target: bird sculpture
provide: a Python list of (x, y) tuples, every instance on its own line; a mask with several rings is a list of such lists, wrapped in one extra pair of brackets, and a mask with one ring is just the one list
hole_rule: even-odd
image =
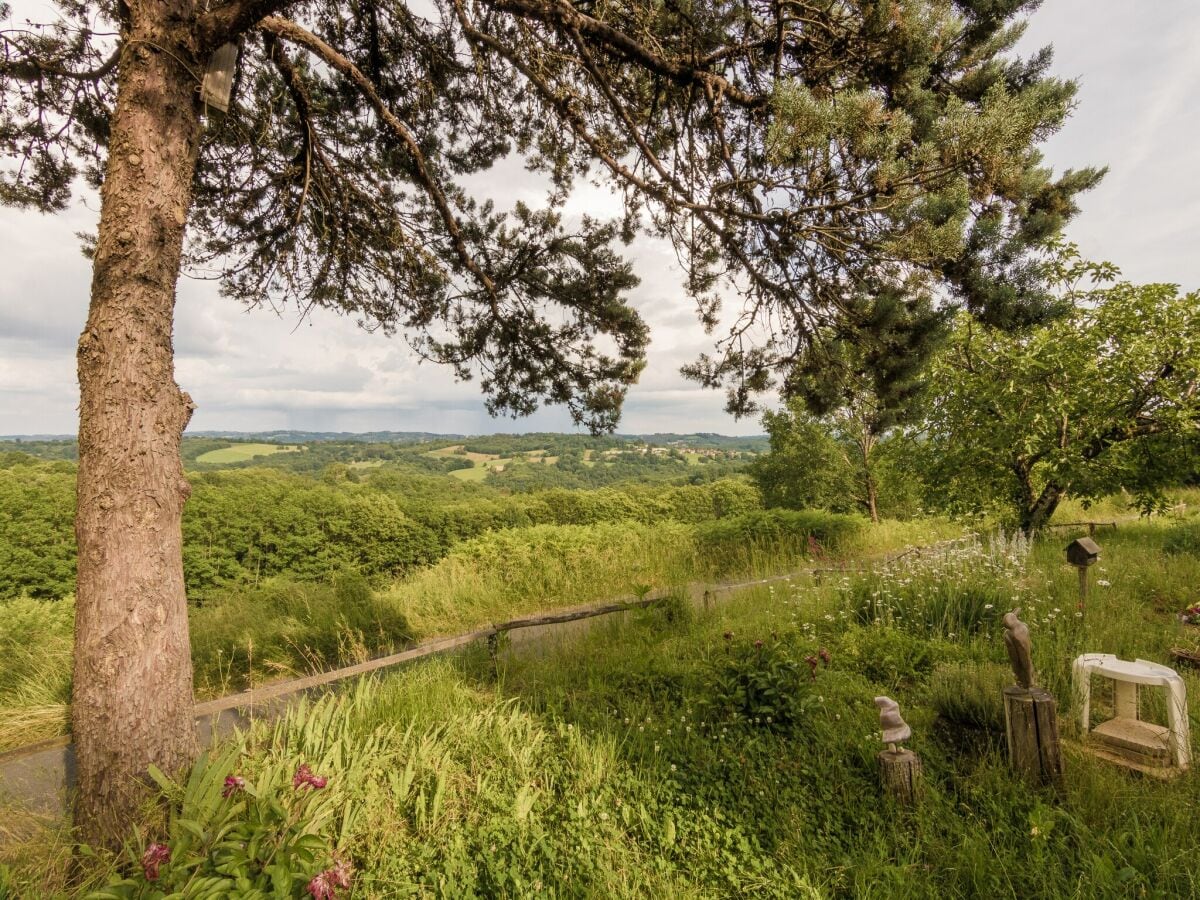
[(1034, 669), (1032, 661), (1030, 634), (1027, 625), (1018, 618), (1021, 610), (1018, 608), (1003, 615), (1003, 623), (1005, 627), (1004, 640), (1012, 668), (1018, 685), (1027, 690), (1034, 686)]
[(888, 745), (888, 750), (893, 753), (897, 751), (897, 744), (907, 740), (911, 737), (911, 728), (901, 717), (898, 703), (890, 698), (885, 696), (874, 697), (874, 702), (880, 710), (880, 722), (883, 742)]

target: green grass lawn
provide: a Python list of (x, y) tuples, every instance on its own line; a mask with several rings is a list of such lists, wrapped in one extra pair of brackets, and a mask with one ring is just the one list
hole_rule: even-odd
[(242, 462), (259, 457), (272, 455), (281, 452), (294, 452), (298, 450), (296, 446), (263, 443), (238, 443), (229, 447), (207, 452), (197, 457), (195, 462), (207, 464), (226, 464)]

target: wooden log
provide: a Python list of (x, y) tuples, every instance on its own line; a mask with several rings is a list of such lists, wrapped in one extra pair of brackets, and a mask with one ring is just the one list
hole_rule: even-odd
[(1003, 690), (1005, 709), (1007, 740), (1010, 766), (1023, 777), (1035, 783), (1061, 785), (1063, 777), (1063, 765), (1057, 725), (1056, 701), (1049, 693), (1038, 688), (1025, 689), (1017, 686), (1011, 686)]
[(891, 750), (887, 748), (878, 754), (881, 780), (884, 791), (895, 799), (899, 804), (907, 806), (912, 805), (920, 798), (922, 791), (922, 765), (919, 757), (911, 751), (906, 749)]

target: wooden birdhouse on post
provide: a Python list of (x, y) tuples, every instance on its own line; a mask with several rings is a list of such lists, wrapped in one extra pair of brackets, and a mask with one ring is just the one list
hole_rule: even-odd
[(1099, 545), (1089, 537), (1083, 537), (1074, 541), (1065, 548), (1066, 557), (1068, 562), (1077, 568), (1079, 576), (1080, 602), (1080, 610), (1085, 608), (1088, 595), (1088, 569), (1099, 560), (1101, 549)]
[(212, 55), (201, 84), (201, 99), (206, 108), (214, 108), (223, 113), (227, 112), (230, 103), (239, 49), (236, 43), (226, 43), (218, 48)]

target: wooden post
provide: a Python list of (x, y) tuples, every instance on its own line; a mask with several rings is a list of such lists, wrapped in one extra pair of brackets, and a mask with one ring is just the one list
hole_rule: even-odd
[(1025, 689), (1014, 685), (1003, 690), (1010, 767), (1033, 782), (1060, 785), (1063, 777), (1063, 767), (1057, 727), (1056, 702), (1052, 695), (1038, 688)]
[(499, 676), (498, 655), (499, 645), (499, 632), (495, 631), (487, 637), (487, 647), (493, 673), (493, 677), (498, 678)]
[(901, 805), (908, 806), (912, 805), (920, 798), (922, 791), (922, 765), (919, 757), (908, 749), (885, 749), (878, 754), (882, 784), (885, 792), (891, 796)]
[(1088, 567), (1079, 565), (1078, 569), (1080, 600), (1080, 611), (1086, 611), (1089, 589), (1089, 582)]

